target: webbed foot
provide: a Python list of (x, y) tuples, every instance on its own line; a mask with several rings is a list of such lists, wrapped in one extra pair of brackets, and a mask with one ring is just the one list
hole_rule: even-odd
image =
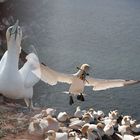
[(85, 101), (84, 97), (81, 92), (80, 95), (77, 95), (77, 100), (84, 101)]
[(70, 97), (69, 102), (70, 105), (74, 104), (74, 101), (72, 96), (70, 94), (69, 99)]

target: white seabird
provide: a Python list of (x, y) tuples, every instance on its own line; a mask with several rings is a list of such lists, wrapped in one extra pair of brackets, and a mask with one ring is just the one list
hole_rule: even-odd
[(18, 20), (14, 25), (8, 28), (6, 33), (7, 45), (7, 50), (4, 54), (0, 62), (0, 93), (2, 93), (2, 95), (13, 99), (24, 99), (27, 106), (27, 107), (31, 108), (33, 107), (32, 102), (33, 91), (33, 87), (39, 80), (39, 78), (33, 73), (40, 73), (39, 66), (39, 62), (38, 58), (35, 53), (30, 53), (30, 54), (26, 56), (27, 61), (21, 69), (18, 68), (19, 61), (19, 57), (21, 49), (22, 31), (20, 27), (18, 25)]
[(86, 111), (85, 110), (81, 110), (80, 107), (81, 106), (77, 106), (76, 110), (74, 114), (74, 117), (81, 118), (82, 118), (82, 117)]
[(54, 130), (50, 130), (45, 133), (45, 138), (46, 136), (48, 137), (44, 140), (68, 140), (68, 134), (65, 132), (61, 133), (59, 132), (55, 132)]
[(112, 80), (98, 79), (90, 77), (88, 73), (89, 71), (90, 66), (88, 64), (84, 64), (80, 67), (81, 68), (77, 67), (78, 70), (79, 71), (74, 74), (66, 74), (55, 71), (47, 66), (41, 64), (41, 80), (51, 85), (56, 85), (58, 81), (59, 82), (66, 83), (70, 84), (69, 92), (70, 98), (69, 104), (71, 105), (74, 103), (72, 95), (77, 95), (77, 99), (83, 101), (84, 101), (83, 92), (84, 94), (84, 87), (87, 86), (92, 86), (93, 88), (93, 90), (97, 91), (101, 90), (105, 90), (110, 88), (121, 87), (128, 85), (139, 83), (140, 81), (133, 80), (129, 80), (117, 79)]

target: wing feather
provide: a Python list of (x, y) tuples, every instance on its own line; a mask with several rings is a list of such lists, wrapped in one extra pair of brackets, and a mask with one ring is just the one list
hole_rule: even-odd
[(89, 86), (93, 86), (93, 90), (97, 91), (101, 90), (105, 90), (110, 88), (121, 87), (128, 85), (130, 85), (140, 83), (140, 81), (134, 80), (128, 80), (118, 79), (114, 79), (108, 80), (110, 79), (106, 80), (108, 79), (98, 79), (90, 77), (88, 77), (87, 80), (88, 81), (86, 85)]
[(41, 80), (51, 85), (54, 85), (58, 83), (56, 82), (68, 83), (68, 84), (72, 83), (73, 75), (74, 74), (66, 74), (55, 71), (47, 66), (42, 64), (40, 65), (41, 69)]
[[(74, 74), (66, 74), (55, 71), (47, 66), (43, 63), (42, 63), (38, 65), (38, 69), (40, 69), (41, 74), (41, 76), (39, 72), (33, 71), (32, 71), (38, 78), (47, 83), (51, 85), (56, 85), (58, 81), (59, 82), (68, 83), (68, 84), (72, 83), (73, 75)], [(21, 59), (25, 64), (26, 60), (26, 56), (28, 55), (22, 48), (20, 56)]]
[(27, 87), (31, 87), (35, 85), (40, 79), (41, 78), (39, 78), (41, 74), (39, 61), (37, 56), (35, 55), (37, 54), (31, 53), (30, 54), (26, 56), (27, 61), (26, 62), (22, 68), (21, 68), (19, 72), (21, 73), (22, 76), (23, 74), (24, 80), (24, 86)]

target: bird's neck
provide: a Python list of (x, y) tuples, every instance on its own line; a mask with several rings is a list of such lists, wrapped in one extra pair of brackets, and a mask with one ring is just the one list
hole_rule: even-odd
[(78, 76), (82, 75), (83, 73), (83, 71), (81, 70), (77, 70), (79, 71), (75, 74)]
[(86, 73), (84, 71), (80, 70), (79, 70), (76, 75), (77, 75), (77, 78), (78, 76), (81, 80), (85, 80), (86, 78)]
[(19, 48), (14, 44), (13, 44), (9, 46), (8, 49), (8, 53), (6, 67), (10, 70), (16, 70), (17, 72), (18, 68), (19, 56)]
[(80, 108), (77, 108), (76, 111), (80, 111)]

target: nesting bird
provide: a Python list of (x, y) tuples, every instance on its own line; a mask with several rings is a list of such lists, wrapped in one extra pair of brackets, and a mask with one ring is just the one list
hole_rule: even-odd
[(74, 114), (74, 116), (78, 118), (82, 118), (83, 114), (84, 116), (85, 110), (81, 110), (80, 107), (80, 106), (77, 106), (76, 110)]
[(114, 133), (115, 132), (114, 129), (113, 125), (109, 124), (104, 127), (104, 131), (107, 136), (112, 136)]
[(65, 112), (60, 112), (57, 117), (57, 119), (61, 122), (65, 122), (68, 118), (69, 117), (67, 113)]
[(69, 124), (69, 128), (77, 130), (81, 128), (86, 122), (78, 119), (73, 121)]
[(104, 134), (103, 127), (104, 129), (104, 126), (100, 124), (94, 125), (96, 124), (91, 124), (85, 123), (87, 124), (83, 125), (81, 131), (83, 132), (81, 133), (85, 135), (86, 134), (87, 134), (88, 140), (94, 140), (99, 139), (99, 140), (103, 139), (101, 138)]
[(48, 115), (47, 117), (39, 118), (32, 117), (31, 122), (29, 126), (29, 133), (34, 133), (38, 131), (38, 132), (43, 133), (46, 131), (51, 130), (58, 131), (60, 127), (59, 128), (59, 124), (57, 120), (56, 119), (56, 118), (51, 117), (53, 116)]
[[(106, 116), (102, 111), (98, 111), (102, 121), (93, 121), (93, 124), (89, 123), (90, 113), (94, 115), (94, 110), (91, 108), (84, 113), (83, 117), (88, 118), (88, 119), (79, 118), (75, 118), (74, 114), (70, 117), (67, 118), (67, 122), (66, 120), (65, 122), (67, 114), (66, 112), (59, 112), (57, 117), (52, 117), (49, 115), (43, 115), (44, 112), (42, 111), (38, 114), (31, 118), (31, 121), (29, 127), (29, 133), (32, 134), (44, 134), (45, 136), (45, 140), (60, 140), (58, 139), (64, 140), (62, 139), (67, 140), (67, 139), (72, 140), (140, 140), (140, 135), (137, 133), (133, 133), (134, 130), (134, 132), (138, 132), (139, 124), (136, 123), (136, 120), (132, 120), (132, 116), (123, 116), (124, 120), (126, 118), (130, 120), (130, 125), (126, 124), (128, 123), (124, 123), (122, 124), (117, 122), (119, 112), (117, 110), (111, 111)], [(109, 119), (110, 120), (106, 123), (105, 119)]]
[(42, 110), (41, 114), (44, 116), (49, 116), (47, 115), (55, 116), (55, 114), (56, 110), (52, 108), (47, 108), (46, 110)]
[(130, 125), (131, 124), (131, 120), (132, 120), (131, 116), (124, 116), (121, 122), (122, 125)]
[(45, 137), (48, 137), (46, 138), (44, 139), (46, 140), (68, 140), (68, 134), (64, 132), (65, 133), (60, 133), (54, 131), (54, 130), (50, 130), (45, 133)]
[(137, 124), (136, 120), (132, 120), (134, 121), (131, 121), (131, 131), (135, 134), (140, 134), (140, 124)]

